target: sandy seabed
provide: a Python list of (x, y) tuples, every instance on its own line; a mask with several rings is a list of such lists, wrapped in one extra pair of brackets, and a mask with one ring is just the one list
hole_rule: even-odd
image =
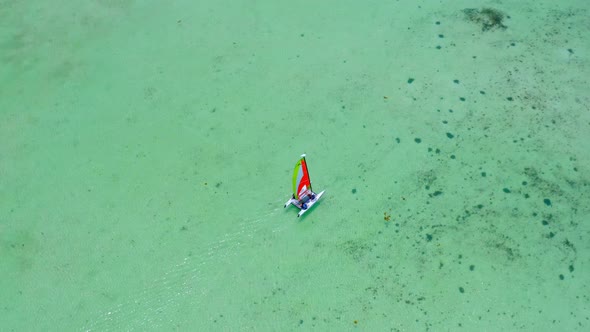
[[(590, 223), (590, 97), (588, 91), (590, 72), (590, 6), (587, 1), (295, 1), (97, 1), (36, 1), (0, 1), (0, 303), (2, 331), (461, 331), (587, 331), (590, 325)], [(281, 206), (290, 197), (293, 165), (305, 151), (315, 191), (326, 190), (326, 196), (301, 219)]]

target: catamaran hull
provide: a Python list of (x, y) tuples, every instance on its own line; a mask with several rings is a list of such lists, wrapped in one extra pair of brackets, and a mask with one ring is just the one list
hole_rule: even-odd
[(325, 190), (315, 195), (315, 199), (307, 201), (306, 204), (307, 208), (305, 209), (300, 205), (298, 200), (292, 199), (292, 198), (287, 201), (284, 206), (285, 208), (289, 206), (291, 204), (295, 206), (300, 209), (300, 212), (298, 213), (298, 217), (300, 217), (306, 212), (309, 210), (318, 202), (325, 192)]

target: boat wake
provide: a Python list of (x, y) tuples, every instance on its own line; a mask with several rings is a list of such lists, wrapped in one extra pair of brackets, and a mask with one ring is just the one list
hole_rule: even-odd
[[(153, 281), (142, 290), (123, 299), (117, 304), (100, 312), (83, 327), (83, 331), (127, 331), (153, 329), (160, 327), (173, 326), (170, 314), (180, 309), (181, 305), (199, 306), (203, 300), (207, 298), (208, 291), (207, 286), (215, 279), (211, 274), (218, 261), (237, 254), (241, 247), (250, 243), (259, 230), (268, 230), (274, 233), (283, 231), (289, 223), (272, 223), (266, 222), (278, 213), (284, 210), (280, 207), (268, 212), (264, 215), (239, 222), (233, 230), (224, 234), (217, 240), (205, 245), (200, 246), (191, 251), (194, 253), (170, 268), (168, 272)], [(282, 205), (278, 201), (277, 206)]]

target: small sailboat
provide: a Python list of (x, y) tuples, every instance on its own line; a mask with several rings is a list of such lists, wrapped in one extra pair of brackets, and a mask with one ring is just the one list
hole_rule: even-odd
[(295, 166), (293, 177), (293, 196), (285, 203), (284, 208), (288, 207), (289, 205), (293, 205), (300, 209), (298, 216), (299, 218), (314, 205), (317, 203), (324, 193), (325, 190), (317, 194), (312, 191), (311, 183), (305, 156), (307, 155), (303, 154)]

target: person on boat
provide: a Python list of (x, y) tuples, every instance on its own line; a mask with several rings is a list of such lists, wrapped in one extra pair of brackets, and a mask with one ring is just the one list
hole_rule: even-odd
[(312, 191), (308, 191), (299, 199), (299, 203), (303, 209), (307, 209), (307, 202), (312, 201), (315, 199), (315, 195)]

